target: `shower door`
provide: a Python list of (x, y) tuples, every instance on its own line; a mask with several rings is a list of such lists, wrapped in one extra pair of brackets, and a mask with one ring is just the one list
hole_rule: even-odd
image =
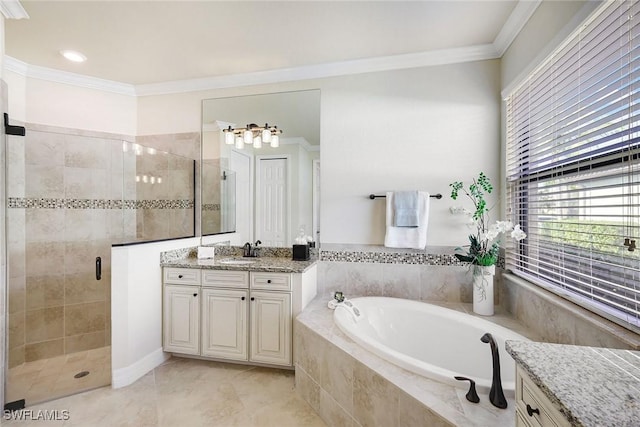
[(123, 238), (123, 142), (119, 140), (85, 136), (64, 131), (34, 130), (32, 125), (24, 137), (7, 136), (7, 197), (8, 369), (6, 377), (5, 403), (25, 399), (28, 405), (108, 384), (111, 380), (110, 353), (110, 265), (111, 242)]

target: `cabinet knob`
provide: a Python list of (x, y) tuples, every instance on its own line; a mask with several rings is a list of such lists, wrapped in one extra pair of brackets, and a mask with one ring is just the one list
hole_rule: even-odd
[(245, 298), (244, 295), (243, 297), (242, 295), (241, 300), (243, 300), (244, 302)]
[(256, 299), (253, 297), (251, 297), (250, 300), (253, 301)]
[(269, 279), (268, 278), (267, 283), (271, 284), (269, 283), (272, 283), (271, 279)]
[(536, 414), (540, 415), (540, 412), (538, 408), (533, 409), (528, 403), (526, 406), (526, 408), (527, 412), (530, 417), (534, 415), (532, 414)]
[(181, 275), (178, 275), (179, 280), (180, 279), (183, 278), (183, 275), (179, 274)]
[(194, 297), (198, 297), (196, 296), (199, 294), (195, 293), (193, 295)]

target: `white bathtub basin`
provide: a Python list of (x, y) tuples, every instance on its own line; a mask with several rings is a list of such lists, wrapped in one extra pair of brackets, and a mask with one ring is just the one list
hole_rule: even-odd
[(526, 337), (481, 318), (453, 310), (417, 301), (383, 297), (363, 297), (350, 300), (360, 311), (363, 316), (356, 322), (349, 310), (337, 308), (334, 314), (334, 320), (340, 329), (357, 343), (382, 358), (414, 373), (463, 388), (468, 387), (468, 382), (455, 381), (454, 376), (464, 376), (473, 379), (476, 383), (479, 393), (488, 393), (492, 380), (492, 359), (490, 345), (479, 340), (487, 332), (491, 333), (499, 348), (499, 356), (503, 389), (507, 397), (513, 397), (515, 388), (515, 363), (505, 349), (505, 340), (528, 340)]

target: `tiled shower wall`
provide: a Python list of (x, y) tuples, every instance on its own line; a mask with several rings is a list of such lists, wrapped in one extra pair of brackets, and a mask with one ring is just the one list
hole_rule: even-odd
[[(8, 309), (8, 364), (10, 368), (21, 363), (104, 346), (110, 344), (110, 256), (112, 243), (194, 235), (194, 197), (193, 160), (152, 150), (110, 135), (32, 125), (28, 125), (26, 138), (11, 137), (7, 145), (8, 249), (9, 304)], [(96, 280), (95, 261), (98, 256), (102, 258), (102, 279)]]
[(202, 234), (206, 235), (220, 232), (221, 210), (221, 205), (220, 201), (221, 193), (221, 174), (220, 159), (209, 159), (202, 162), (202, 179), (203, 183), (202, 194), (202, 221), (201, 219)]
[[(194, 194), (199, 194), (199, 165), (201, 154), (200, 132), (188, 132), (175, 134), (146, 135), (135, 137), (136, 142), (142, 149), (136, 161), (138, 167), (132, 178), (136, 183), (138, 206), (136, 211), (137, 240), (155, 240), (166, 238), (192, 236), (200, 233), (199, 227), (200, 219), (200, 198), (194, 198)], [(150, 154), (149, 148), (156, 150), (156, 154)], [(156, 177), (155, 183), (151, 185), (151, 177)], [(158, 176), (163, 180), (162, 185), (157, 182)], [(144, 182), (144, 175), (147, 175), (147, 183)], [(170, 180), (165, 182), (165, 177)]]
[[(121, 210), (115, 209), (106, 201), (122, 199), (123, 173), (122, 141), (98, 137), (55, 133), (28, 128), (26, 137), (8, 140), (8, 193), (9, 323), (9, 367), (36, 360), (108, 345), (110, 340), (110, 255), (111, 241), (123, 237), (123, 219)], [(95, 280), (95, 262), (98, 255), (102, 260), (102, 279)]]
[(171, 238), (194, 236), (194, 188), (195, 160), (181, 157), (149, 147), (144, 147), (138, 144), (132, 144), (132, 150), (125, 155), (125, 162), (135, 162), (135, 167), (125, 169), (125, 182), (135, 182), (134, 194), (127, 194), (127, 186), (125, 186), (125, 200), (135, 201), (136, 229), (136, 240), (144, 241)]

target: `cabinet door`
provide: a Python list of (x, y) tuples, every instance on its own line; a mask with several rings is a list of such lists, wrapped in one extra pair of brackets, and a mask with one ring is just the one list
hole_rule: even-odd
[(164, 351), (187, 354), (199, 354), (199, 337), (200, 299), (199, 295), (200, 291), (200, 287), (175, 285), (164, 285), (163, 308), (163, 330), (164, 328), (163, 345)]
[(291, 294), (274, 292), (252, 291), (250, 304), (251, 316), (251, 326), (250, 330), (251, 340), (251, 349), (250, 360), (256, 362), (290, 366), (292, 362), (292, 341)]
[(247, 333), (248, 329), (247, 314), (247, 304), (248, 290), (217, 289), (202, 288), (202, 356), (246, 361), (248, 357), (247, 346)]

